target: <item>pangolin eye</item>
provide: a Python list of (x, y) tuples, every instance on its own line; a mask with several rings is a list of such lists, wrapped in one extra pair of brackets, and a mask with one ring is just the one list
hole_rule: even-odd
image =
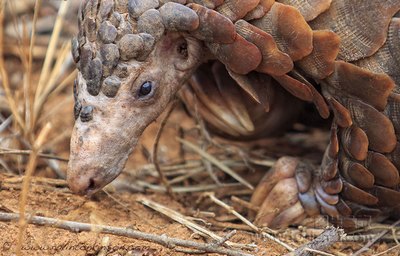
[(151, 81), (147, 81), (143, 83), (140, 88), (139, 93), (139, 97), (142, 97), (150, 94), (152, 90), (153, 85)]

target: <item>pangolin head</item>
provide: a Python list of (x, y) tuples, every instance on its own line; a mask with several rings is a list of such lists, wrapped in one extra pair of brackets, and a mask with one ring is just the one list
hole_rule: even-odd
[(105, 186), (119, 175), (144, 129), (159, 116), (180, 88), (200, 63), (202, 46), (201, 41), (192, 37), (188, 32), (196, 29), (199, 25), (199, 19), (195, 11), (183, 5), (175, 3), (160, 4), (158, 0), (132, 1), (122, 4), (117, 1), (102, 1), (91, 0), (83, 1), (79, 16), (79, 35), (72, 40), (72, 53), (79, 71), (74, 86), (75, 105), (74, 109), (76, 121), (73, 130), (71, 141), (71, 150), (67, 176), (68, 183), (72, 191), (81, 194), (92, 194)]
[(233, 7), (230, 1), (174, 0), (84, 0), (81, 5), (79, 16), (79, 34), (72, 42), (72, 53), (79, 71), (74, 88), (76, 121), (71, 140), (71, 151), (67, 176), (70, 187), (73, 191), (82, 194), (90, 194), (100, 189), (116, 178), (123, 168), (127, 159), (145, 128), (160, 115), (175, 94), (204, 61), (210, 59), (216, 59), (225, 65), (230, 74), (245, 75), (254, 70), (280, 76), (285, 74), (293, 68), (293, 63), (289, 56), (279, 51), (272, 39), (268, 45), (264, 44), (271, 36), (242, 19), (262, 18), (271, 7), (270, 1), (249, 0), (237, 2)]

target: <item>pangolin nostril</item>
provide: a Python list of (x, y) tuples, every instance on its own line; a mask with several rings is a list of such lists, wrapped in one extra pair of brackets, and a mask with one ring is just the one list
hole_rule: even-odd
[(96, 186), (95, 182), (93, 178), (91, 178), (90, 177), (89, 182), (87, 189), (87, 193), (89, 191), (91, 191), (95, 190)]

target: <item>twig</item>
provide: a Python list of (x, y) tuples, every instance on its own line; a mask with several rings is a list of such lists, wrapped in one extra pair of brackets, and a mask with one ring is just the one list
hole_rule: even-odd
[[(236, 216), (237, 217), (254, 231), (261, 233), (262, 236), (271, 240), (279, 244), (287, 249), (287, 250), (291, 251), (295, 250), (292, 247), (273, 236), (265, 232), (261, 232), (264, 231), (260, 229), (253, 224), (243, 216), (236, 211), (230, 206), (226, 204), (217, 198), (215, 196), (213, 192), (208, 192), (204, 194), (206, 195), (214, 202), (224, 208), (230, 213)], [(268, 228), (264, 229), (270, 233), (275, 233), (277, 232)]]
[[(159, 244), (171, 249), (173, 249), (177, 246), (192, 248), (211, 253), (216, 253), (235, 256), (248, 256), (252, 255), (244, 252), (229, 249), (209, 243), (199, 243), (188, 240), (168, 237), (165, 235), (158, 235), (137, 231), (129, 228), (108, 226), (77, 222), (71, 221), (67, 221), (51, 218), (35, 216), (27, 216), (28, 223), (36, 225), (41, 225), (64, 229), (74, 232), (80, 232), (84, 231), (91, 232), (95, 230), (100, 233), (109, 234), (126, 237), (147, 241)], [(0, 221), (15, 221), (19, 219), (19, 214), (15, 213), (8, 213), (0, 212)]]
[[(162, 205), (149, 200), (144, 198), (137, 200), (141, 203), (149, 207), (154, 210), (155, 210), (184, 225), (195, 232), (199, 234), (208, 238), (209, 237), (213, 239), (218, 242), (223, 240), (223, 238), (203, 227), (191, 221), (185, 216), (177, 212)], [(227, 241), (226, 240), (225, 244), (232, 247), (239, 248), (254, 249), (254, 246), (246, 244), (240, 244)]]
[(1, 2), (0, 0), (0, 71), (1, 75), (2, 83), (8, 104), (15, 120), (22, 130), (24, 129), (24, 123), (22, 118), (19, 112), (18, 113), (18, 108), (11, 91), (8, 74), (7, 74), (5, 66), (4, 57), (4, 51), (3, 47), (4, 43), (4, 23), (3, 25), (5, 8), (6, 1), (2, 0)]
[(236, 235), (237, 231), (235, 230), (233, 230), (227, 234), (223, 237), (222, 238), (220, 241), (217, 241), (213, 244), (218, 245), (220, 245), (218, 246), (222, 245), (229, 240), (235, 235)]
[(294, 251), (290, 253), (286, 254), (286, 256), (308, 256), (313, 254), (311, 253), (315, 251), (315, 250), (320, 251), (324, 250), (330, 246), (334, 243), (340, 241), (341, 237), (345, 235), (342, 229), (340, 229), (333, 227), (329, 227), (329, 228), (316, 238), (310, 242), (302, 246)]
[(254, 188), (251, 184), (237, 174), (230, 168), (211, 155), (192, 143), (188, 141), (177, 137), (177, 140), (181, 143), (188, 147), (205, 158), (210, 162), (215, 165), (223, 171), (242, 184), (249, 188), (253, 190)]
[(258, 212), (260, 208), (259, 206), (256, 206), (249, 202), (235, 196), (231, 196), (231, 198), (232, 202), (236, 203), (247, 209), (254, 210), (252, 211)]
[(107, 248), (110, 244), (110, 238), (107, 236), (103, 238), (101, 242), (101, 248), (98, 254), (96, 255), (99, 256), (106, 256), (107, 254)]
[[(32, 154), (32, 150), (19, 150), (9, 149), (11, 150), (5, 149), (0, 149), (0, 155), (14, 154), (21, 155), (30, 155)], [(68, 159), (66, 158), (61, 157), (49, 154), (42, 153), (38, 153), (38, 157), (57, 160), (65, 162), (68, 162)]]
[[(220, 189), (225, 188), (233, 187), (237, 189), (238, 188), (243, 188), (243, 185), (239, 183), (230, 183), (226, 184), (222, 184), (220, 185), (213, 184), (209, 184), (193, 186), (187, 187), (189, 186), (183, 186), (171, 187), (173, 192), (176, 193), (188, 193), (201, 192)], [(137, 180), (134, 184), (150, 191), (159, 192), (166, 192), (166, 188), (165, 187), (152, 184), (143, 181)]]
[(31, 122), (31, 128), (33, 128), (39, 115), (38, 111), (40, 110), (40, 106), (38, 104), (38, 100), (40, 96), (45, 89), (49, 75), (50, 71), (50, 67), (53, 61), (55, 54), (55, 52), (64, 20), (67, 11), (70, 5), (71, 1), (62, 1), (60, 6), (54, 27), (46, 54), (46, 55), (40, 75), (37, 89), (36, 90), (34, 100), (35, 98), (33, 109), (33, 116)]
[(221, 184), (221, 183), (216, 175), (213, 170), (212, 166), (210, 162), (203, 158), (202, 157), (202, 161), (205, 168), (208, 174), (211, 178), (216, 184)]
[[(375, 238), (376, 234), (376, 233), (374, 234), (368, 234), (362, 235), (364, 234), (356, 235), (348, 235), (340, 240), (342, 241), (340, 242), (351, 242), (364, 243), (370, 241)], [(383, 241), (391, 242), (395, 242), (395, 240), (392, 234), (387, 234), (379, 238)], [(396, 235), (400, 235), (400, 234), (396, 234)]]
[(287, 244), (283, 242), (277, 238), (268, 233), (264, 232), (261, 233), (262, 237), (263, 237), (273, 241), (287, 249), (287, 250), (291, 252), (294, 251), (294, 248)]
[(2, 121), (0, 125), (0, 132), (2, 132), (6, 129), (7, 129), (10, 124), (11, 124), (13, 119), (11, 114), (8, 118), (3, 121), (4, 120), (0, 120)]
[(33, 149), (29, 159), (25, 173), (25, 176), (22, 183), (22, 189), (19, 202), (19, 209), (20, 213), (19, 224), (19, 228), (17, 248), (17, 255), (21, 255), (22, 251), (23, 236), (27, 223), (25, 216), (25, 207), (27, 203), (28, 193), (29, 193), (31, 176), (32, 176), (36, 168), (37, 160), (37, 156), (40, 149), (51, 128), (51, 124), (47, 123), (43, 129), (40, 132), (36, 140), (33, 145)]
[(398, 244), (382, 252), (372, 255), (373, 256), (387, 255), (388, 252), (398, 248), (400, 249), (400, 244)]
[(168, 194), (173, 198), (175, 198), (175, 196), (168, 181), (160, 167), (158, 160), (158, 147), (160, 139), (161, 136), (164, 128), (167, 123), (169, 118), (172, 113), (173, 110), (177, 104), (178, 100), (176, 98), (171, 104), (169, 109), (166, 114), (161, 123), (155, 138), (153, 149), (153, 156), (152, 161), (154, 165), (155, 168), (159, 174), (159, 177), (161, 182), (166, 188)]
[(266, 159), (261, 160), (259, 159), (250, 158), (248, 159), (250, 163), (256, 164), (261, 166), (272, 167), (276, 162), (275, 158), (270, 160)]
[(238, 230), (249, 231), (253, 232), (254, 230), (248, 226), (244, 224), (237, 224), (230, 222), (223, 222), (217, 221), (213, 219), (208, 218), (207, 221), (208, 222), (212, 224), (213, 226), (225, 229), (234, 229)]
[(170, 185), (182, 182), (188, 179), (197, 175), (205, 173), (204, 172), (204, 167), (198, 167), (198, 168), (190, 170), (185, 174), (180, 176), (178, 176), (170, 180), (169, 183)]
[(378, 234), (370, 241), (360, 249), (351, 256), (355, 256), (359, 255), (370, 248), (370, 247), (382, 237), (392, 228), (393, 228), (400, 224), (400, 218), (399, 220), (392, 224), (389, 229), (385, 230)]
[(318, 250), (307, 248), (306, 248), (303, 250), (310, 252), (315, 253), (326, 256), (335, 256), (335, 255), (328, 253)]
[(261, 230), (243, 216), (236, 211), (235, 212), (234, 208), (228, 205), (222, 201), (215, 197), (215, 196), (213, 192), (206, 192), (205, 195), (209, 197), (213, 202), (227, 210), (230, 214), (232, 214), (238, 218), (244, 223), (254, 230), (254, 231), (259, 233), (260, 231)]
[[(26, 73), (24, 77), (24, 87), (25, 109), (25, 123), (28, 124), (32, 121), (30, 121), (31, 115), (31, 104), (30, 100), (29, 91), (31, 87), (32, 81), (32, 74), (33, 54), (33, 50), (35, 45), (36, 33), (36, 26), (39, 14), (40, 8), (42, 4), (42, 0), (38, 0), (35, 4), (34, 11), (34, 15), (32, 23), (32, 28), (29, 48), (28, 57), (28, 64), (26, 68)], [(27, 133), (34, 132), (29, 129), (24, 131)], [(26, 127), (24, 128), (29, 128), (29, 125)]]

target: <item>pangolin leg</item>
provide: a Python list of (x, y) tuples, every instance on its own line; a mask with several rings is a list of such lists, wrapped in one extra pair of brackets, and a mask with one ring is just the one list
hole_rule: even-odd
[(304, 218), (318, 215), (322, 213), (337, 218), (341, 215), (346, 215), (346, 212), (340, 212), (336, 206), (340, 203), (339, 194), (342, 189), (343, 185), (338, 172), (338, 160), (339, 144), (337, 136), (337, 129), (334, 124), (331, 130), (331, 138), (320, 167), (314, 165), (296, 158), (286, 157), (280, 158), (270, 172), (265, 175), (253, 194), (251, 203), (260, 207), (255, 219), (255, 223), (260, 226), (268, 226), (272, 228), (282, 228), (292, 224), (299, 224)]
[(305, 209), (300, 201), (299, 190), (304, 189), (304, 187), (310, 187), (312, 182), (311, 175), (303, 175), (304, 171), (309, 172), (313, 169), (312, 168), (304, 169), (304, 164), (299, 159), (290, 157), (282, 157), (277, 162), (270, 172), (265, 175), (257, 187), (251, 199), (252, 204), (260, 207), (255, 219), (255, 224), (262, 226), (268, 226), (274, 228), (281, 228), (293, 223), (297, 223), (302, 220), (307, 216)]

